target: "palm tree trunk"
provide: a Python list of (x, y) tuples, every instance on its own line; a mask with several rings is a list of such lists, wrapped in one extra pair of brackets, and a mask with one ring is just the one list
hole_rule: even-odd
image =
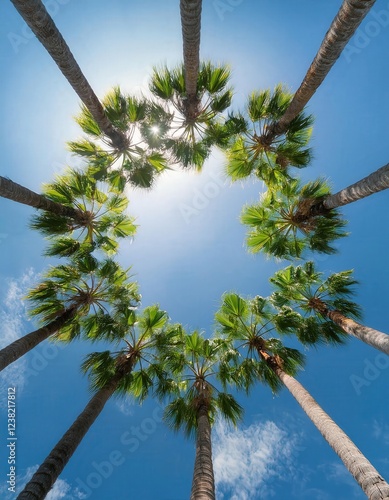
[(15, 361), (35, 347), (40, 343), (48, 338), (76, 316), (77, 312), (77, 307), (75, 306), (65, 310), (57, 319), (56, 319), (47, 325), (32, 332), (15, 341), (4, 348), (0, 350), (0, 372), (10, 364)]
[(271, 143), (277, 135), (284, 134), (292, 120), (300, 113), (321, 84), (341, 54), (343, 50), (368, 12), (374, 4), (376, 0), (344, 0), (342, 5), (338, 13), (334, 19), (320, 47), (299, 88), (296, 92), (290, 104), (282, 117), (276, 122), (270, 126), (269, 131), (265, 134), (267, 142)]
[(324, 314), (347, 333), (357, 338), (388, 355), (389, 355), (389, 335), (369, 327), (364, 326), (345, 316), (337, 310), (332, 310), (326, 309)]
[(196, 450), (196, 455), (190, 500), (215, 500), (215, 492), (214, 477), (212, 457), (211, 428), (208, 413), (207, 405), (203, 404), (198, 408), (197, 421)]
[(340, 191), (332, 195), (326, 197), (323, 201), (324, 207), (328, 210), (332, 209), (354, 202), (370, 195), (389, 188), (389, 164), (386, 165), (377, 170), (359, 181)]
[(379, 473), (343, 431), (320, 406), (315, 400), (297, 380), (287, 374), (277, 365), (272, 357), (262, 351), (260, 351), (261, 356), (268, 364), (288, 389), (317, 428), (324, 438), (334, 450), (370, 500), (381, 500), (389, 498), (389, 484), (381, 477)]
[(36, 36), (49, 53), (79, 97), (90, 112), (100, 128), (111, 140), (114, 147), (120, 150), (125, 148), (126, 140), (125, 136), (115, 128), (105, 115), (103, 108), (101, 104), (81, 70), (69, 48), (46, 9), (41, 0), (11, 0), (15, 7)]
[(187, 100), (186, 107), (189, 117), (194, 117), (197, 110), (198, 101), (197, 98), (197, 83), (200, 63), (199, 58), (201, 23), (202, 0), (180, 0), (180, 8), (182, 29), (183, 41), (183, 49), (185, 76), (185, 84), (187, 96)]
[(115, 391), (123, 374), (117, 374), (108, 384), (97, 392), (91, 399), (85, 408), (47, 457), (17, 498), (19, 500), (37, 500), (44, 499), (65, 467), (80, 443), (92, 425), (103, 409), (106, 403)]
[(37, 193), (6, 178), (0, 176), (0, 196), (38, 209), (49, 211), (58, 215), (72, 218), (76, 221), (81, 219), (84, 215), (82, 211), (72, 207), (68, 207), (59, 203), (50, 200), (44, 196)]

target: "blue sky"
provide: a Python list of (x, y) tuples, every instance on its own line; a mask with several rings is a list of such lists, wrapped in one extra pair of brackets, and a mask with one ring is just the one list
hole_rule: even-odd
[[(201, 174), (175, 171), (161, 178), (151, 193), (129, 192), (131, 214), (136, 216), (140, 228), (132, 244), (122, 244), (119, 258), (123, 265), (131, 265), (140, 285), (144, 305), (158, 302), (174, 321), (211, 333), (214, 314), (225, 291), (236, 291), (244, 295), (269, 294), (268, 277), (287, 264), (248, 254), (244, 246), (245, 230), (238, 221), (243, 204), (257, 200), (262, 187), (258, 181), (232, 185), (225, 179), (223, 155), (215, 151)], [(214, 430), (214, 457), (218, 497), (225, 500), (272, 498), (339, 500), (366, 498), (358, 486), (285, 388), (276, 398), (266, 387), (257, 387), (249, 397), (238, 396), (245, 409), (245, 419), (236, 432), (219, 423)], [(327, 176), (336, 190), (354, 182), (388, 162), (389, 70), (386, 63), (389, 46), (389, 2), (378, 1), (308, 106), (316, 118), (313, 136), (314, 162), (303, 173), (304, 180)], [(111, 400), (88, 433), (48, 498), (69, 500), (86, 498), (123, 500), (129, 498), (181, 500), (189, 497), (194, 457), (194, 443), (172, 433), (161, 421), (161, 408), (151, 399), (140, 408), (128, 401)], [(79, 109), (79, 100), (41, 45), (33, 38), (10, 2), (3, 4), (0, 26), (0, 63), (2, 79), (0, 137), (2, 153), (1, 174), (38, 191), (68, 164), (75, 165), (64, 144), (81, 135), (73, 119)], [(222, 0), (206, 2), (203, 8), (201, 58), (231, 64), (236, 108), (242, 107), (249, 92), (284, 82), (293, 92), (298, 87), (338, 9), (341, 1), (277, 0)], [(148, 1), (54, 0), (45, 3), (96, 93), (102, 97), (112, 86), (120, 84), (122, 91), (140, 93), (154, 65), (180, 63), (182, 48), (178, 1)], [(46, 342), (1, 374), (0, 401), (4, 404), (7, 387), (17, 386), (18, 435), (17, 468), (19, 484), (44, 458), (81, 411), (90, 397), (86, 378), (81, 376), (79, 367), (84, 356), (94, 348), (82, 342), (64, 347)], [(388, 481), (389, 422), (387, 412), (389, 362), (377, 351), (352, 338), (345, 347), (306, 350), (307, 364), (299, 379)], [(321, 270), (331, 272), (353, 269), (360, 283), (357, 300), (363, 307), (365, 324), (388, 333), (387, 300), (389, 289), (387, 191), (344, 208), (350, 236), (340, 242), (337, 256), (315, 258)], [(27, 320), (21, 297), (52, 260), (42, 257), (45, 241), (27, 227), (31, 209), (0, 199), (0, 277), (2, 346), (34, 329), (33, 321)], [(6, 440), (2, 429), (0, 451), (0, 493), (6, 500)], [(6, 429), (6, 414), (1, 407), (1, 428)]]

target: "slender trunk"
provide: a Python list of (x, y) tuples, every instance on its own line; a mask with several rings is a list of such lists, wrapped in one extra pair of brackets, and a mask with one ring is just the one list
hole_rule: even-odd
[(332, 195), (328, 196), (323, 200), (323, 204), (326, 209), (332, 209), (354, 202), (370, 195), (389, 188), (389, 164), (386, 165), (377, 170), (359, 181), (340, 191)]
[(193, 118), (196, 113), (198, 105), (197, 92), (197, 83), (200, 63), (199, 60), (201, 21), (202, 0), (180, 0), (180, 7), (183, 42), (184, 69), (185, 77), (185, 85), (187, 96), (186, 108), (189, 118)]
[(291, 122), (304, 108), (323, 81), (364, 18), (374, 4), (376, 0), (344, 0), (342, 5), (325, 36), (321, 45), (299, 88), (295, 94), (289, 106), (280, 120), (272, 125), (266, 135), (267, 141), (272, 142), (276, 136), (285, 133)]
[(37, 500), (44, 499), (65, 467), (85, 435), (101, 412), (109, 398), (113, 395), (123, 374), (117, 374), (108, 384), (97, 392), (91, 399), (85, 408), (47, 457), (17, 498), (21, 500)]
[(197, 421), (196, 450), (196, 455), (190, 500), (215, 500), (215, 492), (214, 477), (212, 455), (211, 432), (211, 427), (209, 418), (207, 405), (203, 404), (198, 408)]
[(388, 355), (389, 355), (389, 335), (369, 327), (364, 326), (345, 316), (337, 310), (332, 310), (326, 309), (325, 314), (329, 319), (339, 326), (342, 330), (351, 335), (358, 338), (364, 342)]
[(317, 199), (306, 198), (301, 200), (298, 206), (294, 219), (299, 223), (307, 221), (312, 217), (321, 216), (325, 216), (332, 210), (359, 200), (378, 192), (389, 188), (389, 164), (378, 169), (364, 178), (334, 194)]
[(320, 406), (315, 400), (297, 380), (287, 374), (275, 363), (274, 359), (262, 350), (259, 355), (265, 360), (288, 389), (317, 428), (324, 438), (334, 450), (370, 500), (381, 500), (389, 498), (389, 484), (383, 479), (379, 473), (343, 431)]
[(40, 343), (45, 340), (74, 318), (77, 313), (77, 307), (71, 307), (73, 308), (66, 309), (64, 313), (56, 319), (47, 325), (32, 332), (15, 341), (4, 348), (0, 350), (0, 372), (10, 364), (15, 361), (35, 347)]
[(59, 203), (52, 201), (44, 196), (34, 192), (6, 178), (0, 176), (0, 196), (38, 209), (49, 211), (58, 215), (72, 218), (77, 221), (84, 217), (83, 212), (72, 207), (68, 207)]
[(69, 48), (46, 9), (41, 0), (11, 0), (15, 7), (41, 43), (46, 49), (79, 97), (90, 112), (100, 128), (111, 140), (114, 147), (120, 150), (125, 148), (126, 140), (125, 136), (115, 128), (105, 115), (103, 107), (82, 72)]

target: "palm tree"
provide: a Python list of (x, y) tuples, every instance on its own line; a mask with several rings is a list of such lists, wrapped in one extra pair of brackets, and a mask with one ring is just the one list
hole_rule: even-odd
[(211, 427), (217, 414), (236, 425), (242, 414), (242, 408), (235, 400), (232, 395), (219, 391), (211, 381), (216, 374), (219, 358), (225, 349), (226, 343), (220, 339), (206, 339), (196, 331), (183, 336), (177, 347), (165, 353), (166, 364), (179, 380), (177, 385), (176, 398), (167, 405), (165, 412), (165, 418), (172, 428), (177, 431), (183, 428), (186, 436), (196, 436), (196, 454), (190, 500), (215, 500), (215, 489), (212, 456)]
[(293, 96), (279, 83), (272, 93), (269, 89), (258, 92), (253, 92), (249, 97), (246, 111), (241, 117), (245, 124), (242, 131), (228, 149), (228, 156), (227, 173), (234, 180), (239, 180), (254, 174), (267, 184), (269, 188), (278, 186), (281, 182), (289, 182), (289, 166), (300, 168), (306, 167), (311, 160), (311, 150), (306, 147), (309, 141), (312, 130), (313, 117), (302, 112), (291, 122), (286, 132), (270, 143), (263, 141), (264, 134), (272, 122), (278, 119), (284, 113)]
[(324, 39), (300, 86), (283, 115), (276, 120), (265, 133), (263, 139), (269, 143), (273, 142), (275, 136), (283, 134), (287, 130), (291, 123), (304, 108), (323, 81), (364, 18), (374, 4), (376, 0), (344, 0), (341, 7), (326, 34)]
[(31, 311), (31, 316), (39, 316), (43, 326), (12, 343), (0, 351), (0, 371), (15, 361), (52, 335), (57, 339), (64, 342), (68, 342), (81, 335), (93, 340), (115, 338), (114, 326), (112, 316), (123, 301), (129, 306), (135, 308), (140, 300), (137, 284), (128, 280), (127, 271), (123, 270), (119, 265), (110, 259), (99, 262), (89, 254), (75, 256), (67, 264), (50, 268), (45, 274), (42, 282), (33, 289), (29, 291), (27, 297), (34, 307)]
[(201, 16), (202, 4), (202, 0), (180, 0), (180, 9), (182, 30), (183, 42), (183, 52), (185, 79), (185, 86), (187, 94), (186, 106), (187, 112), (189, 116), (195, 116), (198, 105), (197, 85), (199, 72), (200, 62), (199, 52), (200, 48)]
[(87, 173), (98, 180), (107, 179), (114, 189), (122, 193), (127, 183), (134, 187), (149, 188), (152, 184), (156, 176), (168, 168), (166, 159), (163, 153), (163, 146), (165, 137), (170, 128), (171, 117), (159, 104), (148, 102), (142, 98), (138, 98), (122, 94), (120, 87), (114, 87), (104, 98), (102, 102), (104, 112), (117, 129), (125, 136), (126, 146), (120, 149), (114, 147), (105, 139), (103, 131), (87, 107), (82, 105), (81, 114), (75, 119), (88, 138), (67, 143), (73, 153), (86, 159), (88, 163)]
[(200, 170), (210, 153), (212, 145), (225, 145), (229, 137), (235, 130), (235, 122), (231, 120), (226, 123), (220, 119), (220, 115), (230, 106), (232, 98), (232, 91), (228, 86), (230, 71), (226, 66), (215, 66), (208, 62), (200, 65), (197, 82), (196, 92), (196, 99), (191, 101), (190, 110), (188, 105), (189, 97), (186, 87), (185, 72), (184, 66), (170, 70), (165, 67), (159, 70), (154, 68), (149, 87), (152, 94), (164, 105), (166, 113), (172, 115), (171, 132), (164, 142), (165, 148), (171, 152), (171, 161), (181, 164), (185, 167), (193, 166)]
[(39, 209), (49, 211), (57, 215), (72, 218), (80, 221), (84, 218), (84, 214), (79, 210), (73, 207), (64, 205), (60, 203), (51, 200), (47, 197), (34, 192), (23, 186), (14, 182), (7, 178), (0, 176), (0, 196), (11, 200), (20, 203)]
[(277, 291), (273, 294), (273, 300), (276, 305), (298, 308), (308, 317), (300, 334), (300, 340), (305, 340), (311, 344), (323, 338), (334, 338), (345, 334), (354, 336), (373, 347), (389, 355), (389, 335), (357, 323), (353, 318), (358, 319), (362, 315), (359, 306), (348, 299), (354, 292), (353, 287), (358, 283), (352, 276), (351, 270), (331, 274), (325, 280), (322, 273), (316, 270), (313, 262), (306, 262), (303, 266), (289, 266), (283, 270), (277, 271), (270, 281)]
[(313, 203), (324, 199), (330, 193), (330, 188), (324, 181), (318, 180), (302, 186), (298, 179), (290, 179), (289, 182), (279, 187), (278, 191), (269, 190), (261, 195), (259, 203), (247, 206), (243, 209), (241, 217), (242, 223), (252, 228), (247, 237), (247, 244), (250, 250), (255, 253), (261, 251), (268, 255), (278, 258), (285, 258), (300, 257), (306, 249), (329, 254), (336, 252), (335, 248), (330, 244), (333, 240), (348, 235), (343, 229), (346, 224), (336, 209), (314, 212), (308, 218), (303, 211), (309, 211)]
[(17, 498), (21, 500), (44, 499), (50, 490), (88, 431), (103, 409), (108, 400), (114, 395), (122, 396), (130, 395), (141, 401), (148, 395), (153, 386), (154, 379), (163, 379), (163, 371), (157, 357), (158, 351), (163, 345), (169, 343), (171, 338), (176, 335), (177, 326), (168, 324), (168, 317), (166, 312), (160, 310), (158, 306), (147, 307), (139, 317), (135, 317), (124, 301), (120, 321), (117, 317), (118, 338), (123, 338), (122, 348), (114, 354), (109, 351), (101, 352), (95, 352), (87, 356), (82, 366), (83, 372), (89, 372), (91, 386), (95, 393), (84, 409), (60, 440), (55, 446)]
[[(247, 352), (230, 356), (230, 366), (224, 366), (222, 373), (226, 380), (235, 382), (238, 386), (248, 391), (255, 381), (259, 380), (269, 385), (274, 392), (285, 385), (289, 390), (325, 439), (334, 450), (369, 498), (384, 499), (389, 497), (389, 485), (349, 438), (325, 412), (312, 397), (293, 376), (303, 362), (303, 357), (297, 350), (284, 347), (279, 339), (265, 339), (264, 337), (268, 330), (268, 320), (263, 313), (265, 301), (256, 299), (246, 300), (236, 294), (226, 294), (219, 312), (215, 316), (220, 326), (221, 332)], [(239, 362), (243, 356), (244, 360)]]
[(126, 147), (126, 140), (123, 134), (113, 126), (105, 114), (101, 104), (81, 70), (69, 48), (46, 9), (41, 0), (11, 0), (15, 7), (38, 39), (46, 49), (81, 100), (91, 113), (101, 129), (110, 139), (113, 146), (120, 151)]
[(68, 169), (64, 175), (57, 176), (55, 182), (42, 186), (45, 197), (55, 203), (59, 203), (63, 206), (69, 206), (83, 215), (77, 219), (71, 218), (55, 213), (46, 211), (33, 217), (30, 227), (39, 231), (49, 238), (50, 245), (45, 255), (53, 255), (68, 256), (85, 247), (92, 248), (100, 248), (109, 254), (116, 253), (118, 246), (116, 239), (133, 236), (137, 230), (133, 219), (124, 213), (128, 205), (128, 198), (115, 194), (107, 194), (99, 188), (97, 181), (90, 176), (80, 171), (73, 169)]

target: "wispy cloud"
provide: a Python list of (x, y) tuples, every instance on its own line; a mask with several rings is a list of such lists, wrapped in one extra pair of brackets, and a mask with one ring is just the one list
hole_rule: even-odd
[(389, 424), (385, 423), (385, 422), (374, 419), (373, 421), (373, 425), (372, 429), (373, 437), (380, 440), (380, 441), (386, 445), (389, 445)]
[[(25, 334), (25, 324), (27, 317), (23, 298), (29, 288), (36, 279), (36, 274), (33, 269), (27, 269), (19, 278), (4, 280), (5, 284), (1, 291), (2, 305), (0, 311), (0, 319), (2, 327), (2, 333), (0, 337), (0, 348), (3, 348), (16, 340)], [(7, 387), (12, 386), (16, 386), (20, 392), (25, 383), (25, 374), (27, 366), (26, 361), (22, 358), (9, 366), (0, 373), (0, 390), (3, 395)]]
[(116, 401), (116, 405), (120, 412), (124, 414), (126, 416), (131, 416), (134, 414), (135, 410), (135, 404), (133, 400), (129, 398), (124, 398), (126, 399), (117, 399)]
[[(47, 500), (58, 500), (62, 499), (69, 500), (75, 498), (73, 497), (67, 496), (71, 489), (70, 485), (64, 480), (58, 479), (46, 497)], [(23, 475), (18, 475), (16, 480), (17, 486), (15, 490), (18, 495), (24, 488), (26, 484), (31, 478), (38, 468), (38, 465), (33, 465), (35, 466), (28, 467)], [(15, 498), (15, 493), (7, 491), (7, 487), (0, 487), (0, 492), (4, 500), (10, 500)]]
[(296, 433), (289, 434), (271, 421), (257, 422), (246, 429), (230, 430), (224, 422), (218, 422), (214, 429), (214, 443), (213, 448), (215, 479), (218, 498), (233, 500), (247, 500), (255, 498), (262, 498), (272, 495), (271, 482), (276, 478), (286, 480), (291, 476), (293, 467), (292, 458), (297, 445), (298, 438)]

